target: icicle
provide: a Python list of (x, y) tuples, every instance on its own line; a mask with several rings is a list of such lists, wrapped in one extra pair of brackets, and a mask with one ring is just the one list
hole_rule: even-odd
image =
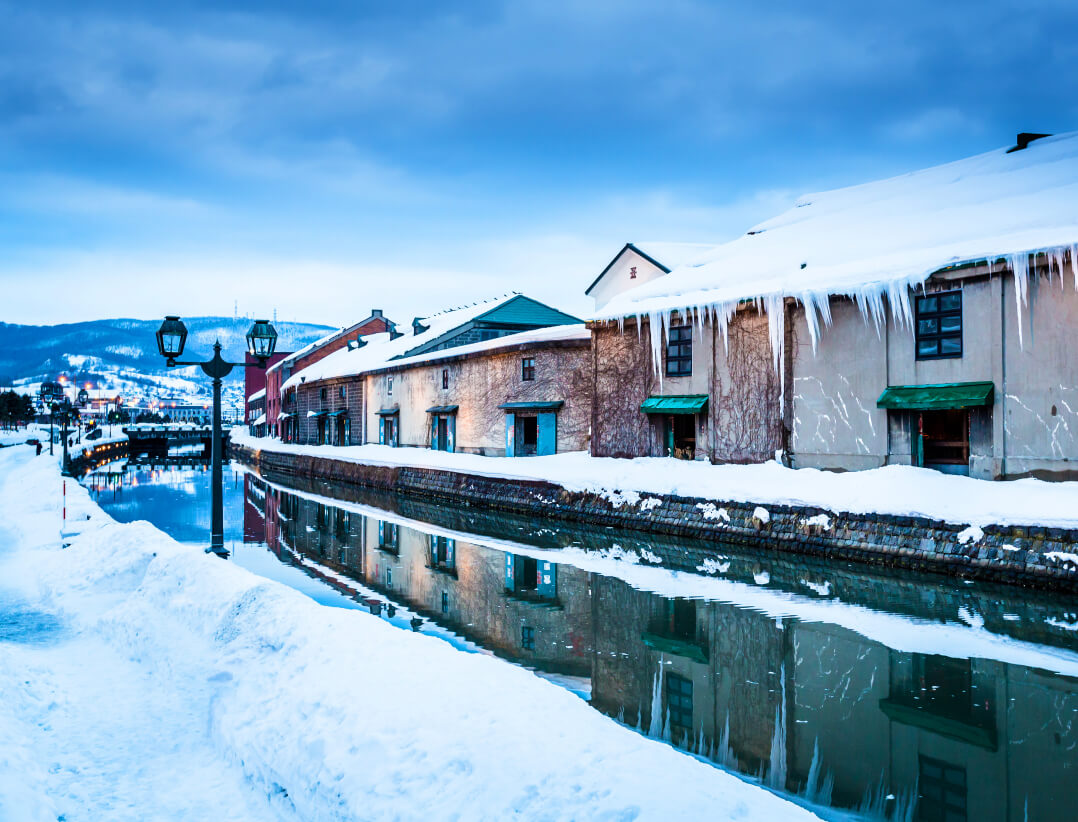
[(1074, 277), (1075, 289), (1078, 290), (1078, 243), (1070, 246), (1070, 256), (1072, 272)]
[(702, 756), (707, 756), (707, 743), (704, 736), (703, 728), (701, 725), (696, 745), (696, 754)]
[(729, 743), (730, 737), (730, 731), (729, 712), (727, 712), (724, 727), (717, 744), (714, 752), (713, 759), (721, 766), (728, 769), (735, 769), (737, 764)]
[(826, 772), (823, 766), (817, 738), (814, 743), (814, 750), (805, 786), (802, 795), (810, 802), (821, 805), (827, 806), (831, 804), (834, 781), (834, 774)]
[(769, 761), (769, 768), (767, 776), (767, 783), (770, 787), (780, 790), (785, 790), (787, 773), (786, 738), (786, 708), (785, 663), (780, 666), (780, 679), (781, 687), (780, 702), (776, 707), (775, 724)]
[(648, 736), (656, 739), (661, 738), (663, 733), (662, 710), (663, 664), (663, 658), (660, 654), (660, 658), (658, 670), (653, 680), (653, 689), (650, 714), (650, 725), (648, 731)]
[(1023, 317), (1022, 310), (1027, 298), (1029, 270), (1029, 254), (1011, 254), (1010, 260), (1014, 281), (1014, 286), (1017, 320), (1017, 325), (1020, 348), (1024, 348), (1022, 323)]

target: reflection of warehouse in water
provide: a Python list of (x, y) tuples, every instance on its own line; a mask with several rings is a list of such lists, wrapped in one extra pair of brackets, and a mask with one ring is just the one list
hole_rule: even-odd
[(1021, 820), (1066, 818), (1078, 797), (1074, 773), (1078, 760), (1078, 684), (1073, 678), (996, 660), (952, 658), (894, 649), (838, 625), (778, 618), (722, 602), (664, 596), (634, 588), (622, 580), (523, 554), (513, 554), (406, 526), (286, 492), (247, 475), (249, 507), (265, 511), (265, 542), (286, 562), (292, 551), (351, 577), (498, 654), (541, 671), (590, 678), (592, 705), (605, 713), (780, 788), (806, 793), (821, 802), (895, 815), (916, 788), (921, 795), (915, 819)]

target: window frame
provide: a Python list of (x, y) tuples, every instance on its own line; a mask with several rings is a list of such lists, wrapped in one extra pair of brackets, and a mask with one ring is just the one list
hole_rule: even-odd
[(394, 380), (393, 376), (387, 376), (387, 380), (386, 384), (387, 388), (387, 396), (393, 396)]
[[(666, 354), (665, 373), (667, 377), (683, 377), (692, 375), (692, 325), (687, 324), (673, 325), (668, 329), (666, 345)], [(676, 346), (678, 353), (672, 356), (671, 351)]]
[(691, 735), (693, 728), (693, 718), (694, 684), (691, 678), (671, 672), (666, 675), (666, 707), (671, 729), (677, 728)]
[[(916, 361), (925, 361), (962, 358), (964, 351), (963, 339), (964, 328), (962, 288), (945, 291), (931, 292), (915, 296), (914, 313), (914, 341)], [(944, 320), (958, 318), (958, 331), (941, 331), (941, 325)], [(958, 297), (958, 307), (946, 309), (941, 308), (943, 298)], [(944, 340), (957, 340), (958, 346), (957, 351), (942, 352)], [(936, 353), (921, 353), (921, 342), (934, 342), (936, 346)], [(921, 332), (921, 321), (935, 321), (936, 328), (935, 332)], [(926, 310), (922, 305), (930, 300), (935, 300), (935, 310)]]
[(442, 390), (448, 390), (449, 386), (449, 368), (443, 368), (441, 377), (442, 381)]
[(521, 361), (521, 381), (535, 381), (535, 373), (536, 369), (535, 362), (535, 357), (523, 357)]

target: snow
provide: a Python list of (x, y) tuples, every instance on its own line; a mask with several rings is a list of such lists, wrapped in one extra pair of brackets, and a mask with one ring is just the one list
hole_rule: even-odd
[(252, 403), (265, 398), (267, 389), (263, 388), (253, 393), (247, 397), (247, 402)]
[(318, 820), (426, 818), (665, 819), (680, 815), (714, 819), (816, 819), (803, 808), (611, 721), (565, 690), (495, 658), (458, 652), (437, 638), (402, 632), (363, 611), (326, 607), (287, 587), (174, 541), (145, 522), (119, 525), (93, 505), (82, 486), (68, 487), (67, 504), (75, 534), (66, 550), (59, 547), (60, 478), (56, 461), (21, 448), (0, 451), (0, 522), (7, 531), (0, 541), (0, 613), (21, 615), (25, 631), (0, 647), (0, 819), (159, 819)]
[(762, 524), (768, 524), (770, 521), (770, 514), (765, 508), (758, 506), (753, 511), (752, 519)]
[(267, 420), (267, 417), (265, 413), (263, 413), (252, 422), (249, 424), (256, 426), (265, 424)]
[[(884, 315), (885, 298), (898, 322), (911, 323), (909, 289), (944, 267), (972, 262), (1004, 260), (1014, 273), (1014, 296), (1020, 313), (1025, 302), (1029, 254), (1045, 253), (1054, 273), (1078, 286), (1078, 131), (1038, 140), (1012, 154), (1003, 149), (881, 181), (804, 196), (789, 210), (663, 276), (615, 297), (592, 317), (598, 320), (649, 319), (655, 349), (675, 310), (699, 322), (701, 315), (709, 316), (724, 329), (738, 304), (749, 299), (769, 315), (773, 354), (778, 358), (782, 343), (782, 302), (788, 296), (803, 303), (814, 346), (822, 325), (829, 325), (828, 295), (845, 295), (856, 300), (863, 313), (879, 327)], [(1065, 253), (1070, 254), (1070, 271), (1065, 271)]]
[(971, 543), (976, 543), (983, 539), (984, 535), (983, 529), (977, 526), (971, 525), (957, 534), (957, 538), (958, 542), (964, 545)]
[[(839, 513), (915, 516), (964, 525), (1034, 525), (1078, 529), (1078, 482), (1048, 482), (1030, 478), (1003, 483), (950, 475), (928, 469), (895, 465), (855, 472), (837, 473), (808, 468), (792, 469), (775, 462), (740, 465), (646, 457), (631, 459), (593, 457), (582, 451), (545, 456), (505, 458), (370, 444), (359, 446), (319, 446), (284, 443), (271, 437), (255, 438), (242, 429), (233, 429), (232, 442), (257, 450), (309, 455), (374, 465), (406, 466), (448, 470), (493, 477), (547, 481), (571, 490), (601, 494), (615, 505), (636, 505), (644, 494), (668, 494), (724, 502), (813, 507)], [(717, 505), (711, 518), (725, 519)]]

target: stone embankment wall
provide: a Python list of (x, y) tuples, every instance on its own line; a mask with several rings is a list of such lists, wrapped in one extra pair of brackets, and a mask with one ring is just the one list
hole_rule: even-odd
[(82, 444), (69, 449), (72, 471), (78, 477), (96, 465), (116, 459), (127, 455), (130, 447), (129, 440), (111, 440), (98, 445)]
[(979, 534), (970, 534), (964, 526), (916, 517), (901, 517), (879, 514), (838, 514), (818, 508), (715, 501), (669, 495), (571, 491), (552, 483), (475, 475), (425, 468), (369, 465), (316, 456), (257, 451), (230, 444), (233, 457), (254, 466), (288, 476), (296, 476), (377, 489), (468, 506), (690, 538), (766, 547), (776, 550), (1023, 585), (1078, 590), (1078, 530), (1020, 526), (988, 526)]

